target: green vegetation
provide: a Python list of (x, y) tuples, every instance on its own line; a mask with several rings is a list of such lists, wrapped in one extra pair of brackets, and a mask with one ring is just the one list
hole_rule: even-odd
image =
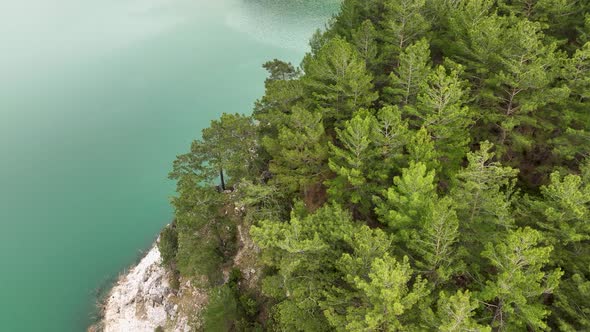
[(161, 233), (158, 245), (159, 250), (161, 254), (163, 264), (169, 267), (174, 268), (174, 264), (178, 250), (178, 233), (176, 230), (175, 225), (169, 225), (164, 228)]
[(204, 331), (228, 331), (232, 330), (243, 331), (258, 331), (262, 328), (255, 322), (254, 324), (258, 303), (246, 294), (240, 294), (238, 284), (241, 279), (241, 272), (237, 269), (232, 270), (227, 283), (221, 286), (211, 289), (209, 303), (203, 314)]
[[(590, 39), (590, 3), (571, 0), (517, 1), (466, 0), (343, 0), (341, 11), (323, 32), (316, 33), (300, 68), (276, 59), (263, 65), (269, 72), (265, 95), (257, 102), (252, 116), (224, 114), (193, 143), (190, 152), (177, 158), (171, 177), (178, 181), (178, 196), (172, 200), (177, 214), (174, 226), (163, 231), (160, 246), (166, 264), (178, 270), (183, 277), (204, 280), (211, 289), (209, 305), (203, 314), (205, 330), (216, 331), (532, 331), (547, 330), (582, 331), (590, 328)], [(237, 229), (248, 230), (255, 246), (258, 266), (241, 266), (233, 260), (239, 250), (249, 250)], [(236, 268), (245, 273), (256, 272), (261, 278), (247, 280)], [(224, 284), (222, 271), (234, 270)]]

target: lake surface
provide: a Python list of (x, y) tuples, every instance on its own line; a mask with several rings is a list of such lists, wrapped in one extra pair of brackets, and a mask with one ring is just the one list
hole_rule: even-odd
[(168, 202), (175, 186), (166, 177), (174, 156), (187, 150), (190, 143), (211, 120), (224, 112), (250, 112), (255, 99), (262, 95), (265, 73), (260, 64), (275, 57), (298, 63), (307, 48), (307, 40), (315, 29), (321, 27), (338, 6), (337, 0), (217, 0), (213, 1), (191, 0), (1, 0), (0, 6), (0, 331), (83, 331), (89, 324), (94, 308), (95, 293), (135, 260), (151, 244), (160, 228), (171, 220), (173, 214)]

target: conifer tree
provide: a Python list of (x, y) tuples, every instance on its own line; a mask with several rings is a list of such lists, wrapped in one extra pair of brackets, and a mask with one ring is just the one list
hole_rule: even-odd
[(300, 78), (301, 73), (300, 69), (296, 68), (290, 63), (275, 59), (263, 64), (263, 68), (267, 70), (269, 75), (265, 81), (265, 94), (261, 99), (256, 101), (253, 113), (253, 118), (259, 121), (259, 132), (271, 135), (276, 135), (276, 129), (286, 121), (294, 105), (300, 102), (304, 93)]
[(511, 230), (501, 242), (495, 245), (488, 243), (485, 250), (482, 254), (497, 269), (497, 273), (493, 280), (487, 282), (480, 296), (485, 301), (491, 301), (488, 305), (492, 312), (492, 326), (500, 331), (507, 331), (527, 329), (548, 329), (545, 319), (549, 312), (542, 302), (543, 295), (552, 293), (557, 286), (562, 273), (559, 269), (549, 272), (545, 272), (545, 267), (548, 263), (552, 247), (548, 246), (541, 246), (542, 236), (540, 232), (529, 228), (520, 228), (516, 230)]
[(436, 187), (433, 182), (435, 176), (435, 172), (427, 169), (425, 164), (411, 162), (409, 168), (402, 170), (402, 176), (395, 177), (393, 181), (395, 185), (383, 192), (384, 199), (378, 197), (374, 198), (377, 204), (376, 211), (380, 218), (380, 221), (388, 226), (396, 236), (407, 240), (407, 232), (411, 227), (415, 227), (425, 216), (431, 208), (430, 206), (436, 198)]
[(556, 292), (556, 298), (552, 308), (552, 316), (554, 320), (554, 325), (561, 331), (571, 332), (578, 331), (582, 331), (590, 329), (590, 281), (587, 276), (590, 270), (590, 264), (585, 269), (586, 273), (576, 273), (572, 275), (567, 275), (563, 277)]
[(302, 102), (304, 94), (304, 89), (301, 80), (296, 79), (290, 80), (272, 80), (266, 84), (266, 91), (264, 96), (260, 100), (256, 101), (253, 116), (259, 123), (259, 131), (267, 135), (272, 135), (276, 137), (278, 127), (282, 126), (286, 122), (294, 107)]
[(409, 138), (407, 147), (409, 162), (421, 163), (425, 164), (429, 170), (440, 170), (439, 153), (436, 151), (434, 142), (425, 127), (421, 127), (418, 131), (412, 132)]
[(375, 258), (371, 263), (368, 275), (347, 276), (351, 286), (358, 292), (358, 296), (348, 303), (358, 303), (354, 306), (350, 306), (345, 309), (344, 318), (336, 319), (337, 313), (332, 310), (327, 313), (329, 320), (337, 330), (360, 331), (389, 331), (412, 330), (417, 326), (415, 318), (418, 313), (414, 310), (418, 302), (428, 295), (426, 282), (419, 277), (412, 281), (413, 273), (407, 257), (400, 262), (386, 253), (383, 257)]
[(328, 325), (318, 303), (324, 300), (324, 290), (334, 283), (338, 275), (325, 272), (335, 268), (336, 261), (342, 254), (342, 248), (335, 244), (343, 242), (353, 234), (353, 226), (350, 215), (339, 207), (327, 205), (312, 214), (307, 216), (299, 216), (293, 213), (289, 222), (273, 221), (264, 221), (250, 229), (255, 242), (263, 251), (262, 262), (273, 268), (277, 272), (266, 276), (263, 281), (262, 290), (266, 295), (275, 299), (278, 303), (275, 316), (281, 329), (295, 331), (324, 331)]
[(436, 187), (434, 183), (434, 171), (428, 171), (425, 164), (411, 162), (409, 168), (402, 171), (402, 176), (394, 178), (394, 186), (383, 193), (384, 198), (375, 197), (377, 205), (376, 211), (380, 221), (388, 225), (398, 245), (398, 249), (411, 256), (416, 267), (430, 280), (437, 283), (446, 281), (456, 271), (459, 263), (455, 245), (458, 240), (458, 228), (459, 224), (452, 199), (449, 197), (439, 198), (436, 192)]
[(502, 10), (509, 12), (516, 15), (524, 17), (531, 21), (540, 21), (547, 22), (550, 18), (552, 9), (556, 12), (562, 10), (567, 11), (568, 7), (571, 7), (571, 1), (553, 0), (536, 0), (532, 1), (524, 0), (500, 0), (498, 3), (498, 7)]
[(339, 35), (348, 39), (353, 35), (355, 30), (359, 28), (365, 22), (369, 21), (374, 22), (379, 20), (383, 4), (383, 0), (343, 0), (340, 7), (340, 11), (333, 22), (330, 31), (335, 34)]
[(365, 110), (360, 111), (350, 120), (345, 122), (342, 129), (336, 128), (337, 145), (329, 143), (331, 153), (329, 161), (329, 168), (336, 174), (335, 178), (328, 180), (329, 187), (328, 192), (332, 198), (344, 205), (351, 203), (360, 208), (360, 212), (367, 213), (372, 201), (365, 199), (377, 194), (388, 185), (389, 175), (403, 160), (403, 148), (407, 143), (408, 132), (407, 123), (401, 119), (401, 114), (397, 107), (385, 107), (378, 112), (376, 117)]
[(212, 120), (210, 127), (203, 129), (201, 140), (196, 140), (192, 143), (191, 150), (188, 154), (178, 156), (174, 163), (173, 170), (170, 174), (170, 178), (178, 179), (186, 175), (197, 176), (200, 181), (211, 181), (218, 176), (221, 181), (221, 188), (225, 190), (224, 174), (228, 174), (231, 179), (238, 180), (253, 173), (257, 157), (256, 127), (251, 117), (238, 114), (228, 114), (224, 113), (219, 120)]
[(455, 294), (450, 296), (443, 292), (439, 296), (437, 316), (439, 320), (438, 331), (443, 332), (468, 331), (490, 332), (491, 328), (488, 326), (478, 324), (475, 315), (475, 311), (479, 306), (477, 299), (472, 299), (471, 293), (468, 291), (463, 291), (459, 290)]
[(335, 20), (333, 29), (335, 33), (346, 38), (351, 37), (352, 32), (357, 28), (360, 22), (359, 4), (359, 0), (343, 0), (340, 6), (340, 9), (338, 13), (337, 19)]
[(390, 75), (390, 86), (385, 88), (386, 96), (391, 96), (391, 101), (396, 104), (407, 105), (415, 103), (417, 96), (426, 83), (430, 70), (430, 55), (429, 44), (427, 40), (423, 38), (403, 50), (399, 57), (399, 64)]
[(578, 38), (578, 43), (579, 45), (583, 45), (588, 42), (590, 42), (590, 14), (586, 13), (584, 13), (584, 22), (583, 26), (579, 24), (576, 28), (579, 35)]
[(554, 264), (561, 267), (564, 271), (562, 286), (557, 290), (553, 313), (557, 318), (561, 330), (569, 331), (582, 330), (590, 328), (590, 319), (586, 318), (590, 312), (590, 251), (590, 203), (590, 165), (586, 162), (582, 168), (582, 175), (567, 175), (563, 178), (558, 172), (552, 173), (550, 184), (540, 188), (544, 199), (535, 202), (534, 207), (542, 212), (545, 219), (538, 222), (539, 227), (547, 231), (549, 240), (555, 248), (552, 257)]
[(554, 114), (553, 118), (556, 123), (560, 124), (557, 130), (558, 134), (553, 140), (554, 151), (558, 156), (570, 160), (576, 158), (579, 160), (589, 155), (587, 147), (590, 145), (590, 133), (587, 131), (590, 126), (590, 116), (587, 111), (587, 105), (590, 99), (590, 41), (582, 47), (576, 50), (572, 57), (567, 60), (563, 69), (563, 76), (571, 93), (570, 96), (560, 109)]
[(500, 129), (500, 136), (498, 142), (500, 149), (506, 151), (505, 145), (516, 151), (529, 148), (534, 144), (542, 144), (546, 142), (535, 142), (531, 141), (530, 135), (524, 135), (524, 128), (537, 128), (545, 131), (547, 124), (542, 122), (534, 115), (550, 102), (558, 102), (568, 95), (568, 90), (550, 86), (556, 76), (556, 70), (559, 60), (555, 52), (555, 45), (545, 45), (541, 42), (543, 37), (539, 30), (538, 25), (525, 21), (519, 21), (516, 25), (506, 30), (506, 38), (511, 41), (501, 54), (501, 60), (502, 70), (497, 74), (492, 76), (488, 82), (502, 88), (495, 90), (493, 99), (496, 104), (497, 113), (486, 116), (486, 122), (497, 124)]
[(578, 175), (569, 175), (562, 177), (557, 171), (551, 175), (551, 183), (547, 186), (540, 187), (544, 198), (542, 202), (543, 210), (546, 220), (538, 223), (542, 228), (546, 229), (552, 233), (562, 248), (574, 243), (578, 243), (590, 240), (590, 225), (588, 221), (590, 218), (590, 186), (589, 179), (584, 179)]
[(411, 236), (411, 240), (407, 244), (410, 250), (414, 255), (416, 262), (416, 268), (423, 272), (426, 277), (435, 284), (447, 281), (451, 276), (459, 270), (459, 262), (456, 245), (459, 237), (458, 229), (459, 223), (454, 207), (454, 203), (450, 197), (445, 197), (436, 201), (430, 207), (428, 214)]
[(355, 319), (358, 318), (348, 314), (348, 311), (356, 310), (349, 304), (361, 295), (360, 290), (349, 287), (356, 276), (367, 276), (371, 269), (371, 263), (375, 258), (380, 258), (389, 253), (392, 249), (392, 240), (390, 236), (381, 230), (377, 229), (372, 229), (366, 226), (361, 226), (344, 239), (347, 245), (350, 246), (350, 252), (344, 252), (337, 262), (336, 267), (339, 273), (341, 273), (342, 282), (335, 284), (326, 290), (326, 299), (321, 305), (324, 310), (324, 314), (332, 326), (338, 330), (345, 330), (351, 318)]
[(469, 129), (473, 123), (471, 111), (465, 104), (468, 92), (464, 82), (459, 79), (459, 71), (453, 70), (449, 74), (443, 66), (438, 66), (428, 77), (428, 85), (424, 86), (422, 92), (418, 97), (417, 106), (407, 108), (409, 113), (415, 116), (415, 123), (427, 129), (433, 140), (442, 162), (445, 166), (446, 174), (458, 169), (460, 163), (468, 149), (467, 145), (470, 141)]
[(217, 282), (219, 275), (218, 269), (224, 258), (224, 254), (231, 254), (225, 245), (230, 243), (233, 235), (232, 226), (227, 219), (217, 214), (223, 203), (223, 197), (212, 187), (200, 187), (198, 178), (187, 174), (179, 180), (177, 188), (178, 196), (171, 200), (175, 210), (176, 226), (178, 233), (178, 250), (176, 256), (176, 266), (181, 274), (185, 276), (197, 277), (206, 276), (211, 284)]
[(335, 178), (328, 181), (329, 187), (328, 192), (332, 198), (341, 204), (351, 203), (360, 207), (362, 211), (367, 212), (370, 208), (370, 201), (365, 197), (372, 197), (376, 190), (374, 180), (374, 164), (377, 160), (377, 152), (373, 143), (375, 128), (377, 124), (376, 118), (365, 111), (359, 111), (351, 120), (344, 122), (342, 130), (337, 128), (336, 133), (339, 147), (334, 144), (330, 144), (330, 152), (329, 167), (336, 174)]
[(480, 252), (483, 244), (494, 239), (495, 231), (504, 231), (514, 226), (514, 219), (511, 212), (511, 204), (514, 192), (514, 178), (519, 172), (509, 167), (504, 167), (498, 162), (494, 161), (494, 153), (490, 151), (493, 145), (488, 142), (481, 142), (479, 151), (467, 154), (468, 166), (459, 171), (456, 177), (457, 181), (452, 191), (452, 195), (457, 205), (457, 212), (460, 221), (461, 241), (472, 252)]
[[(550, 149), (549, 145), (550, 135), (555, 125), (549, 118), (553, 109), (567, 98), (569, 90), (556, 82), (562, 55), (556, 49), (556, 44), (544, 43), (545, 38), (538, 23), (490, 14), (480, 19), (477, 25), (468, 28), (460, 55), (450, 56), (467, 67), (469, 76), (475, 87), (475, 100), (477, 107), (472, 108), (481, 112), (481, 121), (485, 125), (472, 134), (479, 140), (490, 140), (496, 144), (500, 157), (512, 165), (519, 164), (521, 168), (530, 163), (536, 163), (538, 158)], [(530, 185), (534, 185), (535, 172), (531, 172), (526, 180)]]
[(353, 31), (352, 36), (353, 43), (362, 59), (364, 59), (367, 68), (371, 68), (371, 65), (375, 62), (378, 51), (377, 38), (377, 32), (374, 26), (370, 20), (365, 20), (360, 26), (360, 27)]
[(286, 62), (276, 59), (272, 59), (274, 60), (264, 63), (262, 67), (268, 71), (269, 77), (265, 80), (265, 84), (269, 85), (268, 84), (274, 81), (286, 81), (290, 80), (295, 79), (301, 74), (299, 70), (294, 67), (291, 63)]
[(527, 20), (539, 22), (545, 32), (556, 40), (566, 45), (573, 40), (572, 36), (576, 33), (575, 27), (583, 26), (584, 17), (583, 13), (586, 13), (590, 5), (586, 3), (574, 0), (500, 0), (497, 5), (501, 11), (514, 15), (520, 18), (526, 18)]
[(326, 123), (348, 119), (352, 116), (353, 112), (361, 108), (368, 108), (377, 98), (377, 92), (372, 92), (373, 86), (371, 73), (367, 71), (364, 60), (353, 46), (342, 38), (338, 37), (327, 42), (318, 52), (316, 56), (304, 58), (303, 67), (305, 74), (302, 80), (308, 95), (307, 103), (313, 108), (319, 108), (324, 114), (323, 118)]
[[(480, 61), (481, 63), (488, 50), (494, 52), (498, 50), (501, 45), (501, 32), (499, 28), (499, 21), (497, 16), (493, 14), (494, 0), (471, 0), (469, 1), (445, 2), (436, 2), (439, 7), (437, 13), (444, 21), (444, 26), (436, 32), (439, 36), (433, 40), (433, 45), (446, 56), (458, 61), (466, 66), (468, 70), (479, 75), (486, 74), (489, 69), (476, 62)], [(495, 53), (488, 53), (487, 56), (493, 57)]]
[(383, 17), (381, 21), (382, 37), (383, 46), (382, 59), (385, 65), (396, 67), (399, 65), (399, 56), (406, 48), (426, 35), (429, 28), (429, 24), (424, 15), (425, 0), (385, 0)]
[[(350, 252), (343, 253), (337, 263), (338, 270), (344, 273), (347, 281), (352, 281), (348, 276), (360, 276), (367, 275), (370, 271), (371, 267), (371, 263), (374, 259), (382, 257), (391, 252), (393, 243), (391, 235), (379, 229), (372, 229), (365, 225), (357, 228), (348, 236), (343, 239), (350, 248)], [(337, 297), (333, 300), (338, 302)]]
[(393, 171), (399, 171), (403, 166), (404, 163), (403, 148), (409, 144), (410, 133), (407, 121), (402, 119), (402, 112), (397, 106), (384, 106), (377, 114), (377, 124), (375, 128), (376, 133), (373, 135), (380, 162), (374, 164), (375, 174), (380, 177), (381, 184), (390, 185), (384, 182), (390, 180), (390, 176)]
[(327, 148), (324, 143), (327, 139), (324, 130), (320, 113), (312, 113), (302, 108), (297, 107), (293, 111), (289, 121), (279, 129), (278, 137), (274, 140), (266, 136), (262, 143), (272, 156), (269, 167), (274, 176), (273, 181), (287, 192), (305, 191), (309, 185), (320, 182), (324, 179), (328, 154)]

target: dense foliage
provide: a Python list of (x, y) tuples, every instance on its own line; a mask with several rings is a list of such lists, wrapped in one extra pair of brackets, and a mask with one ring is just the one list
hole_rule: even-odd
[[(213, 287), (205, 324), (212, 330), (336, 331), (487, 331), (590, 330), (590, 158), (590, 2), (577, 0), (344, 0), (340, 11), (323, 32), (317, 31), (299, 68), (276, 59), (264, 65), (269, 72), (265, 95), (257, 102), (252, 116), (224, 114), (194, 142), (190, 152), (177, 158), (171, 177), (178, 180), (175, 227), (162, 234), (170, 244), (162, 245), (165, 260), (183, 276), (206, 281)], [(254, 287), (234, 276), (224, 286), (220, 270), (230, 268), (239, 245), (236, 227), (248, 227), (259, 252), (262, 277)]]

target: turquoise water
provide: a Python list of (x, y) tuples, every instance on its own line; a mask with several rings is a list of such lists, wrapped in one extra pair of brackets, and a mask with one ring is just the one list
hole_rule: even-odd
[(168, 202), (174, 188), (166, 176), (175, 155), (184, 151), (205, 126), (222, 112), (250, 112), (255, 99), (262, 94), (265, 73), (259, 65), (274, 57), (297, 62), (307, 49), (307, 38), (338, 8), (336, 1), (290, 0), (217, 0), (212, 3), (199, 0), (52, 0), (7, 0), (0, 4), (0, 331), (83, 331), (91, 320), (96, 292), (136, 259), (151, 243), (162, 226), (170, 221), (172, 212)]

